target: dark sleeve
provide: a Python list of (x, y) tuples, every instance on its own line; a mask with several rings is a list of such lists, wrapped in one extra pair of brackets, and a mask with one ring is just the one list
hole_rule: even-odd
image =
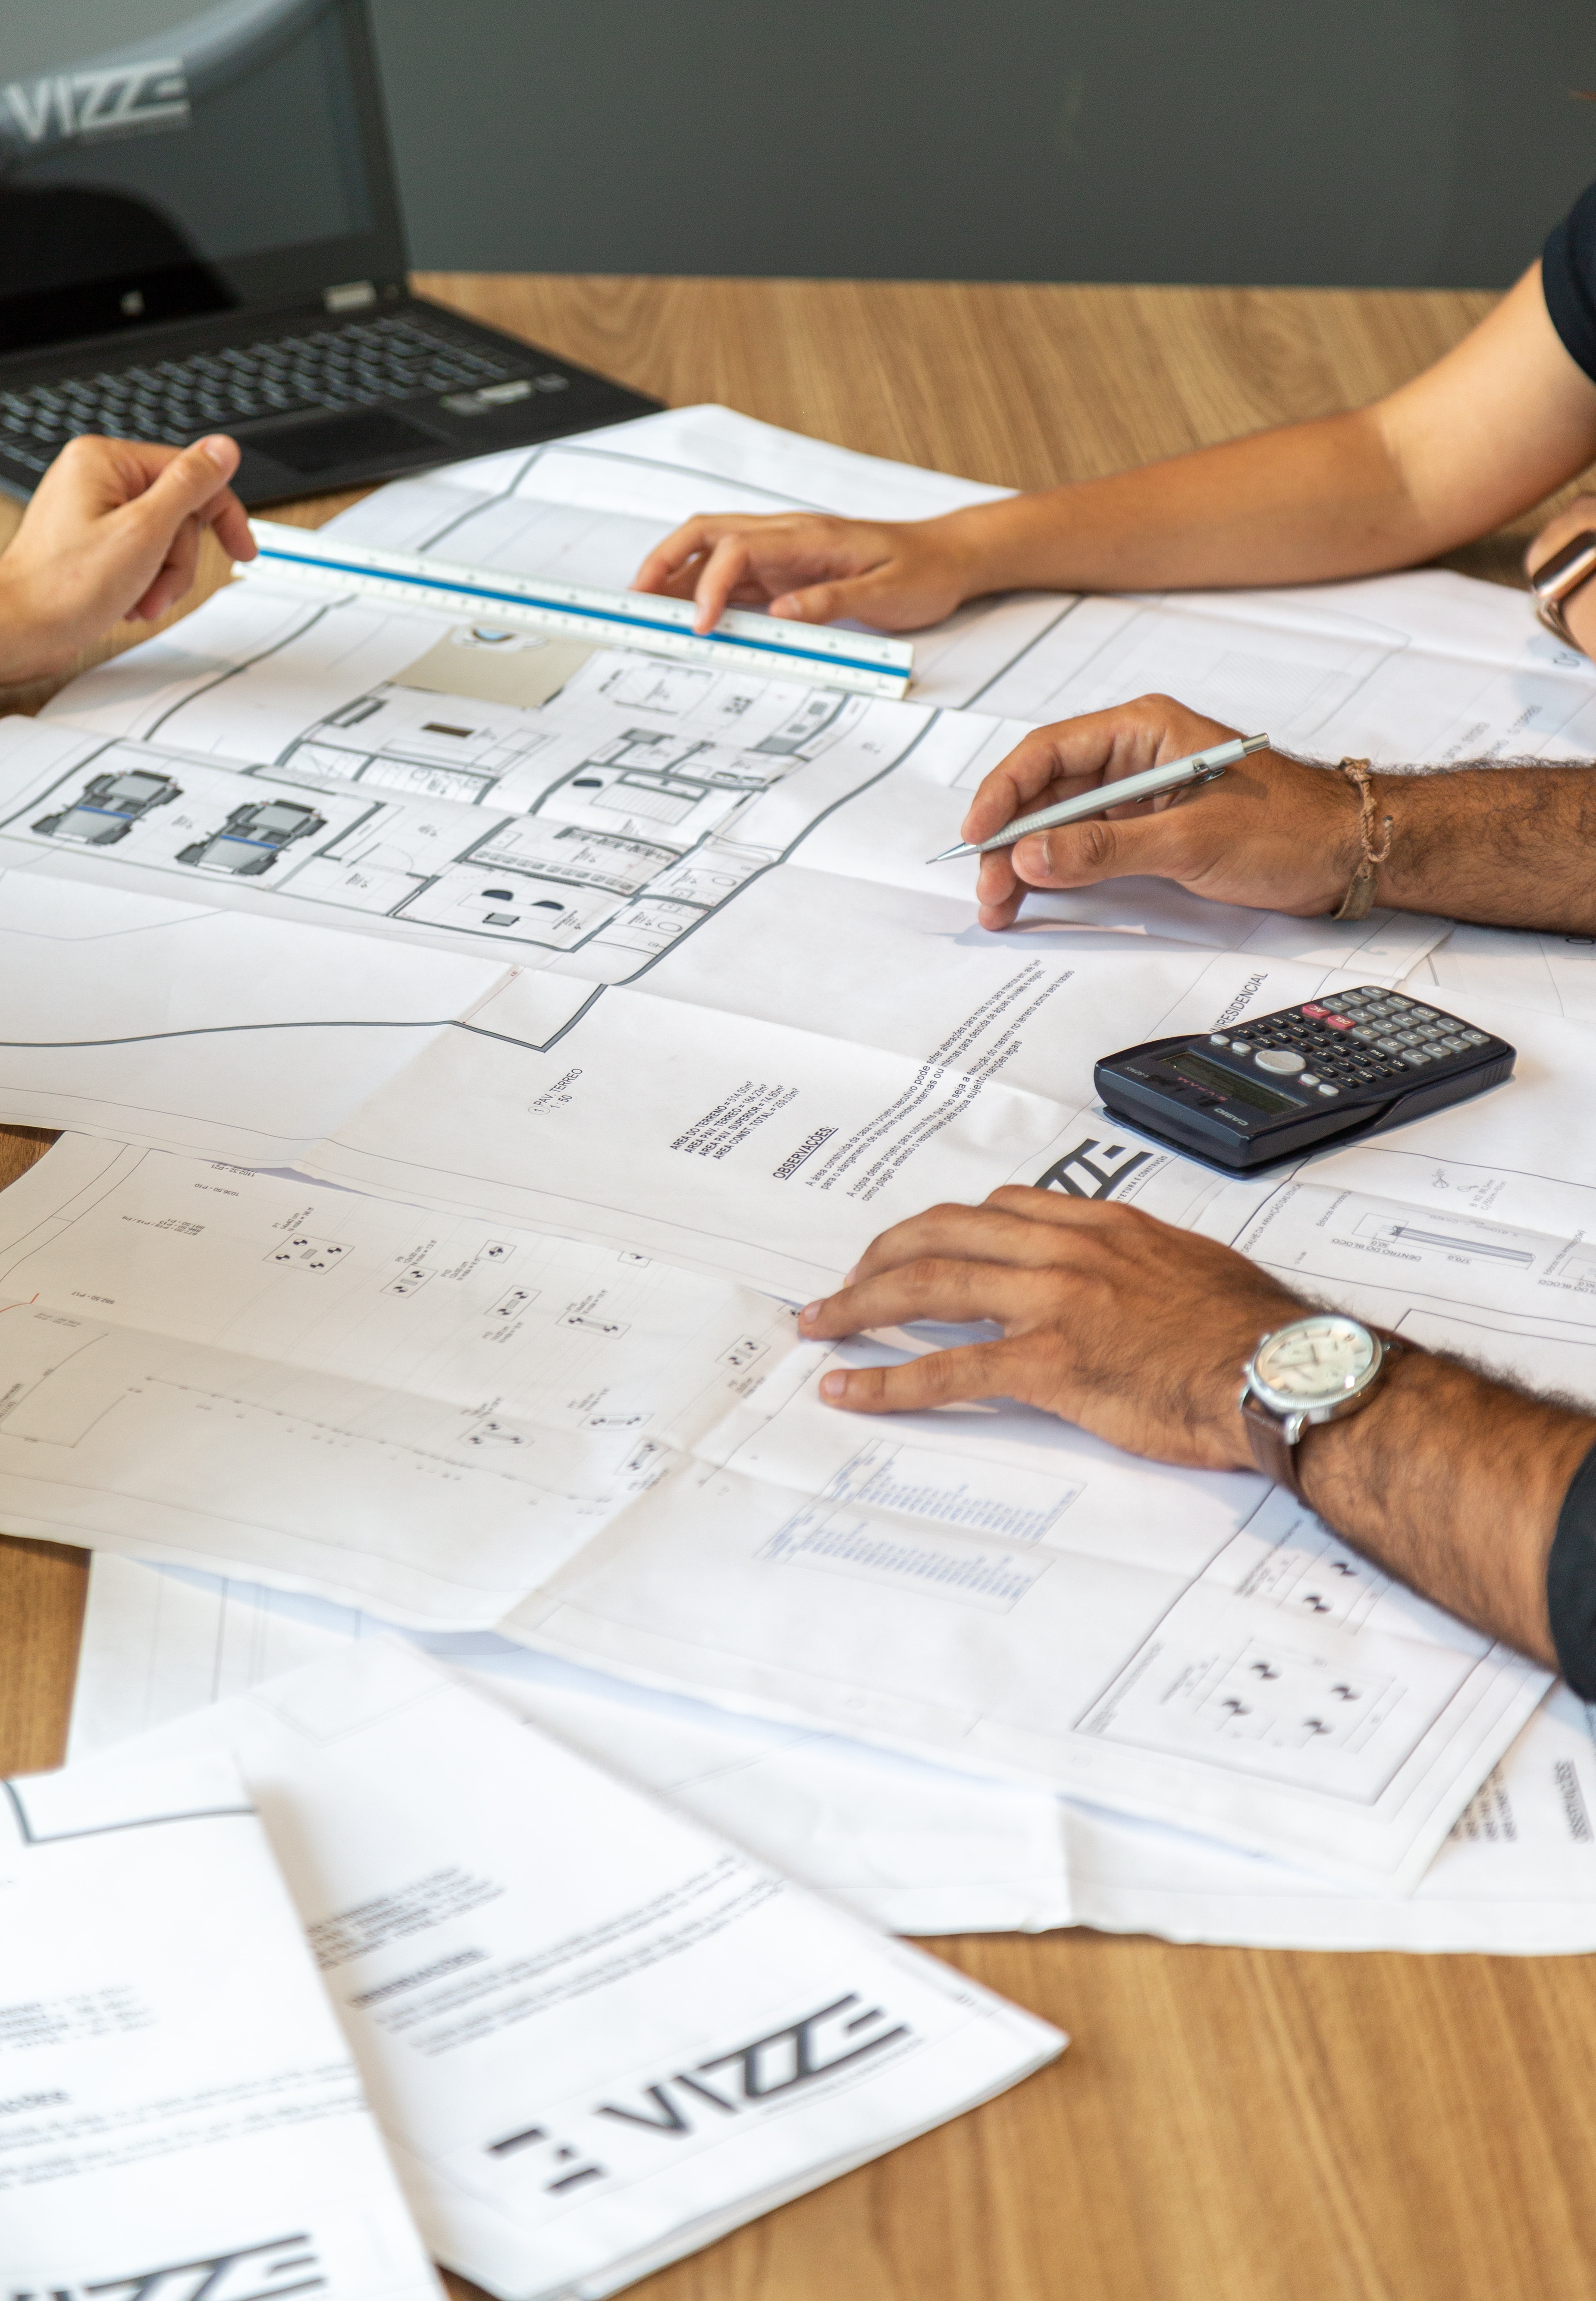
[(1582, 195), (1564, 222), (1553, 229), (1545, 244), (1542, 262), (1542, 284), (1548, 313), (1567, 351), (1585, 373), (1596, 381), (1596, 187), (1595, 183)]
[(1561, 1509), (1548, 1562), (1547, 1591), (1551, 1633), (1561, 1672), (1575, 1693), (1586, 1702), (1596, 1701), (1596, 1450), (1593, 1446), (1574, 1476)]

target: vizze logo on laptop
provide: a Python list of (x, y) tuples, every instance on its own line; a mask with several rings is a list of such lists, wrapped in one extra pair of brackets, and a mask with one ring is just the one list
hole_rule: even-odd
[(0, 91), (11, 123), (23, 143), (31, 146), (68, 140), (90, 141), (180, 129), (190, 123), (191, 111), (183, 60), (169, 58), (47, 76), (28, 84), (12, 81)]

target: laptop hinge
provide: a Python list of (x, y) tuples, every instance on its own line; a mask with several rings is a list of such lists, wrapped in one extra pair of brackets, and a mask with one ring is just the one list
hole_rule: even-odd
[(377, 302), (377, 291), (373, 283), (368, 280), (328, 287), (322, 291), (323, 306), (329, 313), (342, 313), (366, 307)]

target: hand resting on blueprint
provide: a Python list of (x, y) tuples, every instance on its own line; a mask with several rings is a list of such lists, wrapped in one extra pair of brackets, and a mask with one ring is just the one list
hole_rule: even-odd
[(83, 436), (69, 443), (46, 471), (0, 562), (0, 681), (22, 682), (68, 669), (79, 650), (120, 619), (155, 620), (171, 607), (193, 582), (204, 531), (212, 527), (230, 556), (245, 561), (255, 556), (245, 510), (227, 483), (238, 465), (239, 451), (233, 440), (218, 434), (184, 448)]
[[(1240, 1407), (1241, 1369), (1266, 1333), (1304, 1315), (1308, 1306), (1233, 1250), (1120, 1204), (1010, 1185), (976, 1207), (942, 1205), (877, 1237), (839, 1293), (802, 1310), (801, 1331), (817, 1340), (917, 1322), (997, 1324), (1001, 1336), (884, 1366), (825, 1373), (820, 1389), (830, 1404), (866, 1414), (923, 1409), (1003, 1396), (1057, 1415), (1132, 1453), (1202, 1468), (1252, 1467)], [(1299, 1474), (1314, 1508), (1329, 1526), (1412, 1588), (1537, 1660), (1555, 1667), (1546, 1586), (1548, 1557), (1563, 1497), (1596, 1435), (1596, 1419), (1511, 1387), (1437, 1354), (1409, 1349), (1367, 1405), (1346, 1420), (1309, 1430), (1299, 1449)]]
[[(1071, 889), (1131, 875), (1165, 878), (1209, 899), (1307, 917), (1335, 911), (1361, 861), (1361, 801), (1354, 784), (1336, 769), (1266, 750), (1251, 756), (1215, 781), (1028, 837), (982, 859), (978, 884), (981, 925), (996, 930), (1013, 924), (1028, 889)], [(1500, 925), (1584, 933), (1596, 930), (1596, 879), (1587, 864), (1596, 833), (1596, 769), (1490, 766), (1381, 774), (1374, 779), (1377, 821), (1391, 824), (1390, 855), (1377, 874), (1374, 901), (1382, 906)], [(1157, 694), (1032, 731), (980, 784), (961, 830), (973, 845), (993, 836), (1015, 816), (1223, 741), (1236, 732)]]
[(849, 617), (884, 631), (914, 630), (941, 622), (970, 595), (971, 575), (956, 541), (959, 515), (915, 523), (870, 523), (810, 512), (763, 515), (709, 515), (692, 517), (649, 553), (634, 580), (635, 590), (697, 601), (696, 630), (707, 633), (730, 605), (768, 605), (773, 615), (787, 620), (822, 623)]

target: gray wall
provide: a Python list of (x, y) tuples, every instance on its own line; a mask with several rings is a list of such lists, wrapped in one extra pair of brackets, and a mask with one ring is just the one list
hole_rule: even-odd
[(1596, 171), (1596, 105), (1570, 100), (1572, 86), (1596, 86), (1596, 12), (1587, 0), (372, 0), (415, 260), (427, 268), (1380, 286), (1501, 286), (1535, 254), (1546, 230)]

